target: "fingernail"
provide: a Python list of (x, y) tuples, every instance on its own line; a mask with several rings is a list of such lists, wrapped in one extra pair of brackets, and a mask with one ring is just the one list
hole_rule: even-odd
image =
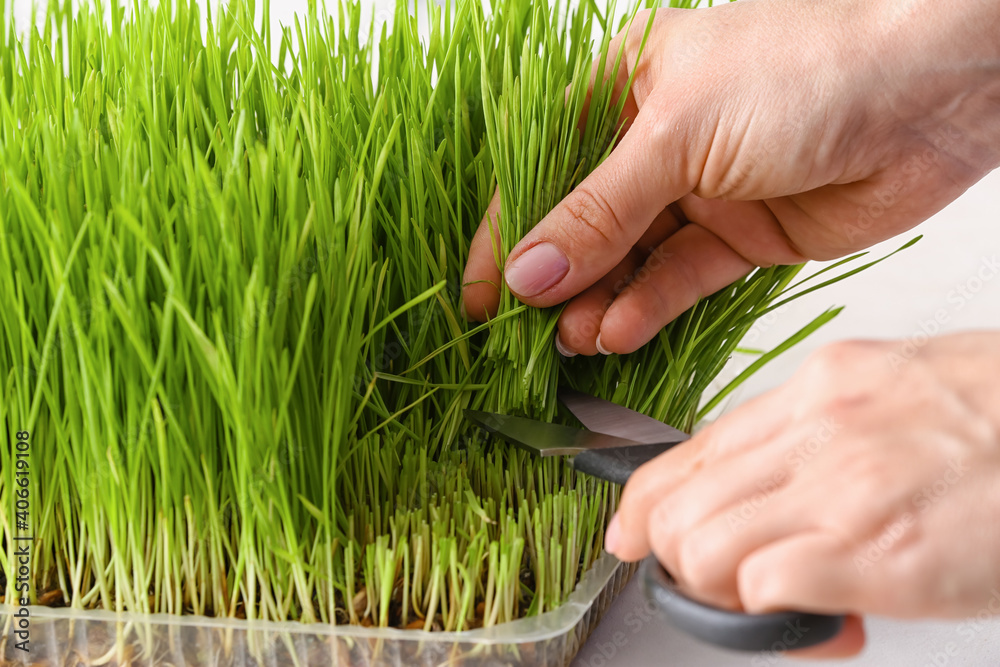
[(596, 347), (599, 353), (606, 356), (612, 354), (612, 352), (603, 347), (601, 340), (601, 334), (598, 334), (596, 341)]
[(505, 271), (505, 280), (508, 286), (515, 294), (525, 297), (535, 296), (556, 284), (569, 272), (569, 262), (564, 253), (555, 245), (547, 241), (532, 247), (517, 258)]
[(556, 333), (555, 340), (555, 346), (560, 355), (567, 358), (575, 357), (578, 353), (568, 348), (563, 342), (558, 332)]
[(612, 517), (610, 521), (605, 534), (604, 543), (604, 548), (606, 552), (614, 554), (619, 546), (620, 534), (619, 524), (617, 514)]

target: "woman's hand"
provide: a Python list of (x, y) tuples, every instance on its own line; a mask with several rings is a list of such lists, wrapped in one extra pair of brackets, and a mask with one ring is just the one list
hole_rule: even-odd
[[(625, 487), (619, 511), (606, 534), (607, 549), (624, 560), (639, 560), (651, 551), (692, 595), (717, 605), (757, 612), (782, 609), (907, 617), (961, 617), (1000, 612), (1000, 368), (1000, 332), (953, 335), (933, 340), (912, 356), (900, 342), (851, 342), (823, 348), (784, 386), (745, 405), (638, 470)], [(863, 638), (855, 626), (848, 637), (810, 653), (859, 651)]]
[[(625, 64), (617, 81), (620, 89), (634, 69), (636, 78), (626, 103), (627, 130), (612, 155), (527, 235), (509, 254), (503, 278), (522, 302), (543, 307), (571, 300), (561, 316), (557, 343), (563, 354), (634, 351), (700, 298), (727, 286), (757, 267), (839, 257), (908, 230), (948, 204), (1000, 162), (1000, 4), (992, 0), (961, 0), (946, 4), (933, 0), (747, 0), (703, 10), (659, 10), (641, 60), (636, 53), (648, 14), (639, 16), (628, 35), (618, 35), (613, 50), (625, 39)], [(482, 321), (497, 310), (500, 272), (491, 249), (489, 227), (483, 223), (473, 242), (465, 274), (464, 306), (468, 316)], [(496, 199), (487, 215), (498, 214)]]

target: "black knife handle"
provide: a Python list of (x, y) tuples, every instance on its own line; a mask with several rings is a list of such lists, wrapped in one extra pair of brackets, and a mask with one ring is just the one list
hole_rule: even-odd
[(576, 455), (572, 462), (575, 470), (618, 484), (624, 484), (635, 470), (645, 463), (679, 443), (633, 445), (631, 446), (588, 450)]
[(826, 615), (791, 611), (760, 614), (750, 614), (725, 610), (700, 603), (682, 594), (673, 579), (654, 557), (650, 556), (642, 564), (642, 582), (646, 597), (653, 602), (674, 626), (701, 640), (720, 647), (743, 651), (780, 651), (797, 649), (817, 645), (838, 636), (846, 618), (841, 615)]
[[(781, 651), (808, 647), (828, 641), (838, 635), (844, 625), (845, 617), (841, 615), (826, 615), (791, 611), (760, 614), (749, 614), (716, 608), (691, 599), (681, 592), (672, 578), (652, 555), (644, 561), (642, 579), (646, 597), (653, 602), (674, 626), (703, 641), (725, 648), (746, 651)], [(678, 443), (660, 444), (586, 450), (572, 459), (575, 470), (623, 485), (636, 469)]]

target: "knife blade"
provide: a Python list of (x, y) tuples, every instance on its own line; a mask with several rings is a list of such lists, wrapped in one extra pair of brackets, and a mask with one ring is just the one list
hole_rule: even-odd
[(677, 444), (673, 442), (642, 443), (607, 434), (525, 418), (466, 409), (467, 418), (511, 444), (540, 456), (570, 455), (570, 464), (577, 470), (617, 484), (624, 484), (640, 466)]
[(645, 444), (671, 443), (679, 443), (689, 439), (690, 435), (661, 421), (607, 400), (577, 391), (568, 389), (559, 389), (558, 398), (587, 429)]
[(515, 416), (503, 415), (469, 409), (464, 412), (470, 420), (509, 443), (544, 457), (565, 455), (572, 456), (591, 450), (635, 446), (643, 443), (602, 433)]

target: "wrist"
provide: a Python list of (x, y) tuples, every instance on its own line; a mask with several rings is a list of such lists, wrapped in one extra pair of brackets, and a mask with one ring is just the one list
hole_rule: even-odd
[[(982, 331), (946, 335), (934, 340), (928, 348), (928, 356), (943, 378), (956, 389), (962, 400), (991, 425), (997, 445), (1000, 446), (1000, 362), (1000, 331)], [(998, 261), (995, 255), (990, 262), (995, 265)]]

